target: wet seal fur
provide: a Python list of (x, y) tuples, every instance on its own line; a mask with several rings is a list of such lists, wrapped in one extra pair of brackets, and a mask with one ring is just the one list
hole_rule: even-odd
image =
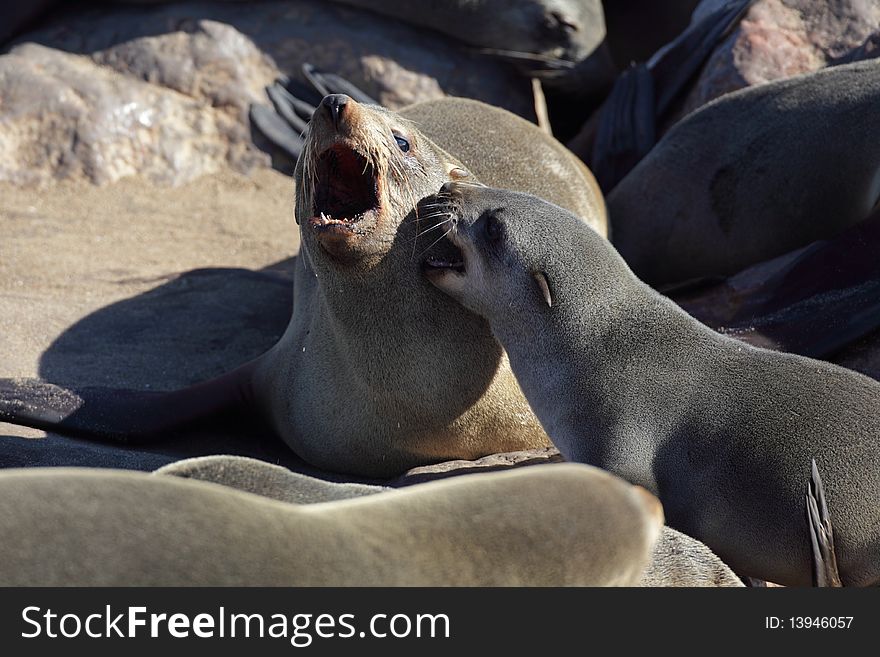
[(646, 488), (661, 498), (669, 525), (705, 543), (738, 573), (788, 585), (810, 585), (814, 567), (804, 498), (813, 458), (823, 473), (828, 508), (834, 520), (834, 542), (841, 579), (846, 586), (880, 583), (880, 505), (875, 494), (880, 487), (880, 384), (856, 372), (808, 358), (756, 348), (710, 330), (636, 278), (613, 247), (563, 209), (529, 195), (449, 183), (438, 197), (452, 217), (451, 239), (463, 251), (463, 268), (430, 271), (433, 283), (486, 319), (509, 354), (511, 366), (531, 405), (565, 459), (597, 465)]
[(204, 482), (121, 471), (59, 468), (11, 470), (0, 473), (0, 584), (39, 586), (190, 586), (199, 585), (254, 586), (419, 586), (634, 585), (645, 569), (664, 520), (659, 502), (644, 490), (600, 470), (579, 464), (560, 464), (454, 478), (359, 498), (307, 505), (288, 504)]
[(449, 98), (415, 105), (399, 113), (358, 103), (346, 95), (327, 95), (314, 113), (296, 172), (296, 218), (300, 225), (302, 249), (295, 275), (292, 320), (279, 342), (263, 356), (217, 379), (175, 392), (120, 391), (95, 388), (73, 391), (38, 382), (0, 380), (0, 420), (58, 432), (130, 442), (149, 442), (185, 431), (187, 424), (233, 410), (262, 419), (301, 458), (322, 469), (385, 478), (418, 465), (548, 445), (549, 441), (519, 389), (502, 350), (485, 322), (433, 288), (422, 276), (422, 268), (459, 257), (437, 231), (429, 230), (431, 209), (418, 213), (415, 204), (450, 180), (465, 179), (533, 193), (567, 208), (601, 232), (607, 228), (604, 203), (592, 175), (575, 156), (537, 127), (508, 112), (472, 100)]

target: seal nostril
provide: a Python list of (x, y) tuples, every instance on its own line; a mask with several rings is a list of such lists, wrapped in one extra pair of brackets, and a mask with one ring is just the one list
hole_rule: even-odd
[(334, 127), (338, 130), (339, 124), (339, 119), (350, 99), (346, 94), (331, 94), (324, 97), (321, 102), (321, 105), (328, 111), (333, 122)]
[(456, 182), (447, 182), (442, 185), (440, 192), (448, 194), (454, 192), (456, 188)]

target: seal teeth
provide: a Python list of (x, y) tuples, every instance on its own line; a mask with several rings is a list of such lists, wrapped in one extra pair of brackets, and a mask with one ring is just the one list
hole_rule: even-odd
[(464, 265), (463, 261), (459, 260), (454, 261), (432, 256), (429, 256), (425, 261), (426, 266), (432, 269), (443, 269), (455, 271), (459, 273), (464, 273)]
[(320, 217), (322, 223), (354, 223), (362, 220), (367, 213), (378, 210), (380, 205), (377, 173), (373, 164), (360, 153), (344, 144), (337, 144), (324, 151), (317, 159), (315, 165), (316, 181), (314, 199), (314, 217)]

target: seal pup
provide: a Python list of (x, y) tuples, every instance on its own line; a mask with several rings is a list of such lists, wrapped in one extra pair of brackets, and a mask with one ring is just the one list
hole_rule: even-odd
[[(288, 470), (282, 467), (254, 459), (236, 456), (217, 455), (182, 460), (157, 469), (153, 474), (157, 476), (173, 476), (214, 483), (288, 503), (309, 504), (347, 499), (385, 492), (394, 489), (386, 486), (327, 481)], [(662, 532), (657, 540), (648, 566), (638, 583), (639, 587), (742, 587), (743, 583), (709, 548), (699, 542), (664, 525)]]
[(296, 218), (300, 225), (302, 249), (295, 275), (292, 320), (279, 342), (263, 356), (217, 379), (175, 392), (135, 392), (92, 388), (73, 391), (38, 382), (0, 380), (0, 420), (48, 430), (113, 440), (148, 441), (186, 431), (186, 424), (231, 410), (260, 416), (295, 453), (319, 469), (387, 478), (418, 465), (548, 445), (549, 441), (519, 389), (503, 351), (483, 321), (429, 285), (420, 272), (427, 262), (444, 262), (458, 257), (436, 231), (427, 230), (431, 209), (416, 213), (416, 203), (452, 179), (466, 179), (533, 193), (566, 207), (601, 232), (607, 226), (603, 199), (590, 173), (574, 155), (536, 126), (508, 112), (475, 101), (450, 98), (415, 105), (399, 114), (335, 93), (324, 98), (314, 114), (296, 171)]
[(704, 106), (676, 124), (608, 195), (613, 243), (638, 277), (655, 287), (705, 276), (725, 276), (821, 239), (831, 238), (867, 217), (880, 199), (880, 115), (875, 109), (880, 101), (880, 60), (869, 60), (832, 68), (731, 93)]
[(0, 474), (0, 584), (5, 585), (282, 586), (522, 586), (535, 585), (622, 586), (636, 584), (644, 570), (663, 523), (662, 507), (653, 495), (605, 472), (579, 464), (560, 464), (454, 478), (354, 499), (307, 505), (288, 504), (204, 482), (121, 471), (78, 469), (9, 470)]
[(705, 543), (738, 573), (788, 585), (810, 585), (813, 567), (804, 502), (804, 485), (813, 458), (824, 473), (827, 506), (835, 520), (834, 541), (841, 579), (846, 586), (880, 583), (880, 384), (862, 375), (824, 362), (753, 347), (712, 331), (639, 280), (612, 246), (566, 211), (530, 195), (448, 183), (439, 196), (451, 217), (450, 239), (460, 248), (464, 259), (454, 267), (435, 267), (427, 273), (432, 283), (486, 319), (509, 355), (511, 366), (534, 411), (565, 459), (600, 466), (659, 495), (669, 525)]

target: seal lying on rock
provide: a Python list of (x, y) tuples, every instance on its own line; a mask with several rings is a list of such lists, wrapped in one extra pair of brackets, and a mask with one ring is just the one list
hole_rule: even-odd
[(463, 260), (453, 266), (435, 266), (428, 274), (434, 284), (486, 319), (509, 355), (511, 365), (533, 409), (565, 458), (600, 466), (660, 496), (669, 525), (705, 543), (738, 573), (788, 585), (809, 585), (814, 578), (804, 494), (813, 458), (824, 474), (827, 506), (834, 521), (834, 541), (842, 583), (849, 586), (880, 583), (880, 443), (880, 384), (862, 375), (821, 361), (756, 348), (716, 333), (637, 279), (609, 244), (565, 210), (530, 195), (448, 183), (434, 203), (443, 205), (451, 219), (450, 239), (462, 250)]
[(731, 275), (758, 261), (770, 259), (820, 239), (830, 238), (868, 217), (880, 198), (880, 114), (875, 110), (880, 102), (880, 60), (869, 60), (734, 92), (705, 106), (679, 122), (615, 188), (608, 198), (613, 243), (638, 277), (655, 287), (704, 276)]
[(600, 470), (577, 464), (561, 464), (455, 478), (365, 497), (311, 505), (287, 504), (204, 482), (109, 470), (67, 469), (8, 470), (0, 474), (0, 583), (5, 586), (116, 585), (177, 586), (185, 585), (366, 586), (632, 585), (639, 582), (663, 523), (660, 503), (644, 490)]
[(503, 352), (485, 322), (432, 287), (420, 273), (426, 262), (442, 263), (457, 256), (436, 231), (427, 230), (431, 211), (415, 212), (416, 203), (448, 180), (468, 179), (536, 194), (569, 209), (599, 231), (606, 230), (604, 203), (591, 174), (569, 151), (535, 126), (507, 112), (472, 100), (450, 98), (416, 105), (398, 114), (336, 94), (325, 97), (315, 114), (295, 174), (297, 184), (296, 211), (303, 247), (295, 276), (293, 313), (287, 332), (265, 355), (218, 379), (176, 392), (141, 392), (98, 389), (71, 391), (38, 382), (0, 380), (0, 420), (44, 429), (126, 441), (149, 440), (183, 430), (187, 423), (233, 409), (260, 415), (301, 458), (322, 469), (388, 478), (416, 465), (542, 446), (549, 442), (518, 387)]

